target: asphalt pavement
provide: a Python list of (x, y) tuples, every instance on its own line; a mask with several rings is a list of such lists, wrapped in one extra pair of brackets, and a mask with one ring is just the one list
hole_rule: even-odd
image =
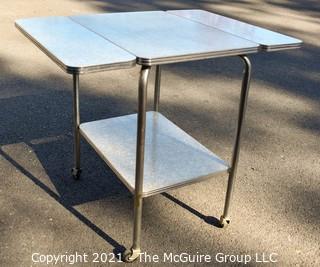
[[(231, 212), (232, 222), (226, 230), (216, 226), (223, 209), (227, 179), (226, 175), (219, 175), (209, 180), (144, 199), (141, 249), (147, 254), (142, 261), (154, 261), (147, 263), (136, 262), (129, 266), (216, 266), (230, 265), (234, 254), (239, 256), (235, 265), (244, 265), (245, 254), (252, 259), (246, 266), (263, 265), (255, 260), (276, 260), (276, 263), (265, 263), (266, 266), (320, 266), (320, 74), (320, 47), (319, 43), (320, 7), (318, 1), (146, 1), (142, 1), (12, 0), (2, 0), (0, 7), (0, 258), (0, 266), (71, 266), (72, 255), (81, 254), (83, 261), (72, 266), (124, 266), (123, 263), (111, 263), (113, 255), (132, 244), (132, 196), (107, 166), (86, 143), (82, 141), (82, 178), (75, 182), (70, 175), (72, 164), (72, 77), (64, 72), (14, 27), (14, 21), (19, 18), (41, 16), (60, 16), (91, 13), (199, 8), (233, 17), (302, 39), (305, 45), (298, 50), (251, 55), (253, 73), (239, 165)], [(221, 157), (227, 160), (231, 158), (241, 82), (242, 64), (238, 57), (225, 58), (163, 66), (160, 110), (164, 115)], [(130, 69), (83, 75), (80, 80), (81, 121), (88, 121), (129, 114), (137, 111), (137, 90), (139, 67)], [(201, 254), (213, 257), (211, 263), (182, 262), (185, 256), (195, 257)], [(154, 69), (149, 84), (149, 110), (152, 105)], [(59, 257), (56, 265), (35, 262), (49, 259)], [(88, 255), (88, 263), (83, 262), (84, 254)], [(157, 255), (161, 263), (154, 263)], [(93, 263), (95, 256), (99, 262)]]

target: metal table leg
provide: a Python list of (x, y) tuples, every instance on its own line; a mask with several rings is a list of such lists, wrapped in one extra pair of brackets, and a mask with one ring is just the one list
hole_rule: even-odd
[(155, 84), (154, 93), (154, 111), (157, 111), (157, 113), (159, 109), (160, 93), (161, 75), (161, 69), (160, 65), (157, 65), (156, 68)]
[(134, 219), (133, 240), (133, 244), (130, 251), (126, 251), (124, 255), (123, 260), (127, 262), (131, 262), (135, 260), (139, 256), (141, 251), (140, 246), (141, 227), (142, 211), (142, 202), (143, 184), (144, 162), (145, 131), (146, 125), (146, 113), (147, 91), (147, 86), (148, 78), (151, 66), (142, 66), (139, 80), (138, 111), (137, 133), (136, 156), (135, 185), (134, 204)]
[(228, 183), (225, 202), (224, 212), (220, 219), (220, 223), (222, 227), (227, 226), (230, 222), (229, 213), (229, 209), (231, 201), (232, 194), (237, 168), (239, 156), (240, 148), (241, 137), (245, 115), (246, 108), (251, 76), (251, 64), (249, 58), (246, 56), (239, 56), (243, 61), (245, 65), (244, 73), (242, 83), (242, 87), (241, 91), (239, 108), (237, 128), (236, 129), (236, 134), (235, 141), (232, 158), (231, 167), (229, 173)]
[(73, 74), (73, 124), (74, 144), (74, 166), (72, 169), (72, 174), (75, 180), (80, 178), (81, 171), (80, 166), (80, 133), (79, 129), (80, 123), (79, 100), (79, 74)]

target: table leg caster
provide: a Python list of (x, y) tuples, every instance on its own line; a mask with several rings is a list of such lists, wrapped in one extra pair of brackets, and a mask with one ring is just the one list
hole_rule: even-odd
[(230, 219), (228, 218), (223, 217), (225, 216), (221, 216), (220, 219), (220, 227), (222, 228), (226, 228), (230, 223)]
[(71, 172), (74, 179), (77, 180), (80, 178), (81, 173), (81, 169), (76, 168), (72, 168)]
[(141, 253), (140, 249), (129, 249), (131, 250), (127, 250), (123, 253), (122, 258), (123, 261), (129, 263), (134, 262), (140, 255), (140, 251)]

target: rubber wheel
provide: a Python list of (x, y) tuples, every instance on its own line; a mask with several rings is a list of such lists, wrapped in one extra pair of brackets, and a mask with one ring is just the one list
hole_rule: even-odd
[(122, 260), (127, 263), (130, 263), (135, 261), (138, 257), (137, 255), (137, 257), (133, 259), (131, 258), (132, 254), (132, 251), (131, 250), (127, 250), (123, 253), (122, 258)]
[(226, 219), (222, 217), (220, 219), (220, 227), (223, 228), (227, 228), (228, 227), (230, 223), (230, 219)]
[(81, 171), (80, 169), (72, 168), (71, 173), (73, 177), (75, 180), (79, 180), (80, 179)]

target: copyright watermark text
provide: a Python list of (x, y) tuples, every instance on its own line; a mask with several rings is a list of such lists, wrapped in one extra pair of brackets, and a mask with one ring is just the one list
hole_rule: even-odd
[[(217, 253), (212, 255), (208, 254), (195, 253), (193, 254), (183, 252), (177, 254), (169, 252), (165, 252), (161, 254), (151, 254), (144, 252), (138, 256), (137, 261), (143, 263), (240, 263), (244, 264), (253, 263), (274, 263), (278, 262), (278, 253), (265, 253), (243, 254), (231, 254)], [(122, 262), (122, 254), (106, 253), (105, 252), (99, 253), (81, 253), (77, 252), (71, 253), (66, 252), (57, 254), (44, 254), (37, 252), (31, 254), (32, 262), (37, 264), (54, 265), (74, 265), (80, 263), (88, 263), (88, 267), (92, 263), (109, 263)]]

